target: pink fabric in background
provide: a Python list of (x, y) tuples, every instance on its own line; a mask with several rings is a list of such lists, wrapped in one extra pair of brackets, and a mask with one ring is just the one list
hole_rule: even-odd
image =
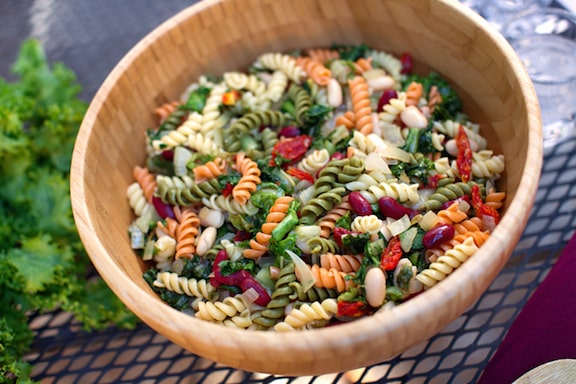
[(576, 236), (574, 236), (563, 251), (548, 275), (534, 292), (521, 311), (481, 376), (477, 384), (504, 384), (511, 383), (529, 370), (550, 361), (565, 358), (576, 358)]

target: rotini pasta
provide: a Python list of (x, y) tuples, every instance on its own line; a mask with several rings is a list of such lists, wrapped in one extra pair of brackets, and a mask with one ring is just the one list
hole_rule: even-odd
[(241, 173), (242, 176), (238, 182), (234, 187), (232, 191), (232, 195), (235, 201), (242, 205), (246, 204), (252, 192), (256, 190), (257, 185), (261, 182), (260, 175), (260, 171), (256, 162), (246, 157), (242, 153), (236, 154), (236, 170)]
[(355, 120), (355, 128), (363, 134), (366, 135), (372, 132), (373, 128), (372, 116), (371, 115), (372, 111), (370, 103), (368, 87), (364, 78), (360, 76), (358, 76), (353, 79), (349, 80), (349, 84)]
[(454, 107), (459, 96), (436, 74), (407, 73), (398, 57), (375, 49), (336, 45), (332, 48), (305, 49), (291, 54), (276, 52), (263, 53), (245, 70), (200, 76), (194, 83), (185, 85), (181, 101), (162, 104), (153, 112), (158, 120), (146, 137), (147, 163), (135, 166), (125, 194), (134, 217), (128, 228), (131, 245), (150, 268), (143, 277), (163, 297), (177, 297), (180, 303), (166, 302), (192, 313), (196, 318), (233, 328), (263, 331), (307, 330), (348, 321), (397, 305), (448, 277), (490, 238), (506, 205), (506, 192), (499, 189), (499, 177), (505, 170), (505, 158), (491, 149), (479, 126)]

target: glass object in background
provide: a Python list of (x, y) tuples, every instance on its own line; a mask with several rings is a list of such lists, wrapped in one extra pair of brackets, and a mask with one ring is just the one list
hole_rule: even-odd
[(510, 19), (514, 17), (519, 13), (529, 11), (533, 9), (549, 6), (553, 0), (485, 0), (481, 10), (480, 9), (480, 14), (493, 25), (496, 29), (501, 30), (502, 26)]
[(576, 15), (558, 8), (542, 8), (521, 14), (504, 24), (501, 32), (509, 41), (524, 64), (533, 82), (539, 101), (542, 114), (544, 147), (551, 147), (566, 138), (574, 134), (576, 111)]
[(481, 14), (484, 8), (487, 1), (488, 0), (460, 0), (459, 2), (465, 5), (473, 10), (478, 13)]

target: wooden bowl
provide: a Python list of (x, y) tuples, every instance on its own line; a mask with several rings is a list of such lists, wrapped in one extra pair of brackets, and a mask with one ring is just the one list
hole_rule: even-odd
[[(117, 65), (96, 94), (82, 124), (74, 151), (71, 178), (73, 211), (81, 238), (97, 270), (122, 301), (149, 326), (175, 343), (196, 354), (239, 369), (289, 375), (313, 375), (347, 370), (381, 362), (434, 335), (465, 311), (486, 289), (506, 263), (525, 226), (536, 191), (542, 162), (540, 113), (533, 86), (517, 56), (504, 39), (476, 14), (451, 0), (207, 0), (192, 6), (165, 22), (139, 42)], [(353, 44), (361, 43), (396, 54), (412, 52), (418, 71), (433, 69), (450, 80), (461, 96), (465, 110), (473, 121), (481, 123), (493, 149), (505, 153), (506, 170), (501, 182), (508, 192), (505, 213), (500, 224), (477, 254), (440, 284), (390, 311), (338, 326), (297, 333), (284, 333), (236, 330), (202, 321), (173, 309), (159, 299), (142, 278), (145, 265), (130, 247), (127, 230), (132, 218), (126, 195), (134, 164), (143, 164), (145, 155), (144, 131), (154, 123), (153, 108), (179, 97), (189, 83), (202, 74), (245, 68), (260, 54), (273, 51), (284, 52), (299, 48), (327, 46), (335, 42)]]

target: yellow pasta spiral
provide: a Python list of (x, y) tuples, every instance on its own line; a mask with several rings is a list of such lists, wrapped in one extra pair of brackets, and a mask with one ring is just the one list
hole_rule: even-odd
[(439, 282), (443, 280), (463, 263), (471, 257), (478, 249), (473, 239), (469, 237), (462, 243), (457, 245), (452, 249), (448, 250), (445, 254), (441, 256), (426, 269), (419, 273), (416, 277), (425, 287), (427, 289), (435, 285)]
[(221, 321), (235, 316), (246, 310), (246, 306), (241, 296), (239, 295), (232, 297), (226, 297), (223, 301), (213, 302), (204, 302), (202, 301), (198, 303), (198, 309), (194, 316), (198, 318), (209, 321)]

